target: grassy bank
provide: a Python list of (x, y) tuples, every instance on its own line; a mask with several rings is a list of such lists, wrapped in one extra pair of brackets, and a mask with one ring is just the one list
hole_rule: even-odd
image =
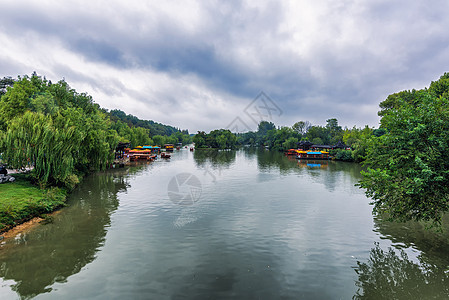
[(21, 174), (13, 174), (17, 181), (10, 183), (0, 184), (0, 232), (4, 232), (18, 224), (22, 223), (34, 217), (51, 212), (59, 207), (64, 205), (66, 197), (66, 193), (65, 189), (55, 188), (42, 189), (32, 184), (29, 175)]

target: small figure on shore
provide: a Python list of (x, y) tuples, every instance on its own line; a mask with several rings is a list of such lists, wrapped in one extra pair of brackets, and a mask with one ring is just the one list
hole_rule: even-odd
[(6, 176), (8, 172), (7, 171), (6, 167), (4, 165), (0, 165), (0, 174), (4, 175)]
[(6, 167), (3, 165), (1, 165), (0, 168), (0, 184), (2, 183), (11, 182), (15, 181), (15, 178), (6, 174), (8, 173)]

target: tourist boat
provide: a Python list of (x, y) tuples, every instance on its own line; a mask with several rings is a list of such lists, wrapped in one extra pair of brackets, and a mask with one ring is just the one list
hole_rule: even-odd
[(298, 155), (298, 151), (301, 151), (297, 149), (288, 149), (285, 153), (285, 155)]
[(161, 154), (161, 158), (165, 158), (168, 159), (172, 156), (171, 155), (166, 153), (167, 152), (162, 152)]
[(172, 144), (165, 144), (164, 147), (166, 150), (167, 151), (171, 151), (171, 153), (174, 149), (174, 145)]
[(155, 154), (156, 154), (160, 153), (161, 149), (159, 146), (152, 146), (147, 145), (143, 146), (139, 146), (140, 148), (140, 149), (144, 150), (148, 150)]
[(329, 152), (325, 151), (304, 151), (300, 150), (296, 152), (298, 153), (296, 157), (298, 159), (313, 159), (320, 160), (325, 159), (323, 160), (329, 159)]
[(194, 148), (192, 147), (190, 147), (190, 151), (193, 152), (194, 150)]
[(127, 148), (125, 150), (125, 154), (129, 159), (131, 161), (143, 160), (152, 161), (157, 158), (157, 154), (154, 154), (153, 150), (148, 149), (144, 149), (140, 146), (133, 149)]

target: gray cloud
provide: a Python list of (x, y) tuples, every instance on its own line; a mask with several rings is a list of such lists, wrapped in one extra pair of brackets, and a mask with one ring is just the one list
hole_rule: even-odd
[[(221, 124), (228, 124), (261, 91), (265, 91), (283, 110), (284, 114), (278, 125), (290, 125), (297, 120), (304, 119), (324, 125), (326, 118), (337, 117), (342, 125), (377, 126), (377, 105), (389, 94), (403, 89), (422, 88), (445, 72), (448, 64), (449, 37), (447, 33), (449, 4), (445, 1), (427, 2), (423, 1), (379, 1), (364, 3), (349, 0), (337, 2), (322, 0), (311, 3), (307, 1), (286, 2), (268, 1), (262, 2), (242, 1), (227, 3), (213, 1), (201, 4), (187, 1), (182, 4), (150, 2), (133, 6), (113, 1), (92, 1), (89, 5), (81, 6), (74, 1), (47, 4), (30, 1), (12, 1), (2, 5), (2, 12), (0, 41), (4, 41), (17, 52), (15, 56), (4, 49), (0, 50), (0, 65), (5, 73), (0, 76), (17, 75), (35, 70), (46, 76), (65, 77), (76, 88), (81, 87), (103, 106), (111, 108), (112, 105), (145, 119), (152, 119), (195, 131), (201, 129), (210, 130)], [(29, 36), (36, 37), (31, 41), (40, 45), (29, 45), (23, 41)], [(171, 109), (159, 105), (160, 101), (169, 104)], [(41, 52), (33, 53), (35, 46), (42, 47)]]

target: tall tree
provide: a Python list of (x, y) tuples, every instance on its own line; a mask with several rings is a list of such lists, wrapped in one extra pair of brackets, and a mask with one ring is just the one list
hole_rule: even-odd
[(261, 121), (258, 125), (258, 132), (257, 130), (258, 135), (262, 136), (266, 135), (268, 131), (276, 128), (274, 124), (274, 123), (266, 121)]
[(8, 87), (12, 87), (13, 86), (15, 81), (10, 77), (5, 77), (1, 79), (0, 80), (0, 97), (6, 93)]
[(309, 121), (298, 121), (300, 122), (296, 122), (292, 127), (292, 129), (296, 131), (296, 132), (302, 136), (306, 134), (312, 125)]
[(342, 139), (342, 130), (341, 126), (338, 125), (338, 121), (336, 118), (332, 118), (325, 121), (327, 122), (326, 126), (327, 131), (328, 130), (330, 138), (330, 143), (334, 144), (340, 140)]
[[(440, 223), (442, 214), (449, 210), (449, 153), (446, 148), (449, 143), (449, 99), (434, 94), (426, 89), (414, 92), (414, 99), (397, 97), (394, 106), (383, 110), (381, 122), (382, 128), (386, 128), (389, 132), (377, 138), (373, 138), (368, 151), (366, 163), (369, 168), (364, 174), (360, 186), (366, 189), (366, 194), (373, 199), (374, 212), (381, 213), (387, 213), (391, 218), (403, 221), (410, 220), (418, 220), (431, 221), (435, 226)], [(440, 93), (444, 94), (447, 90)]]
[(20, 79), (14, 84), (14, 88), (10, 88), (0, 99), (0, 120), (7, 122), (15, 117), (24, 113), (29, 107), (31, 97), (39, 92), (38, 89), (29, 78), (26, 76)]

